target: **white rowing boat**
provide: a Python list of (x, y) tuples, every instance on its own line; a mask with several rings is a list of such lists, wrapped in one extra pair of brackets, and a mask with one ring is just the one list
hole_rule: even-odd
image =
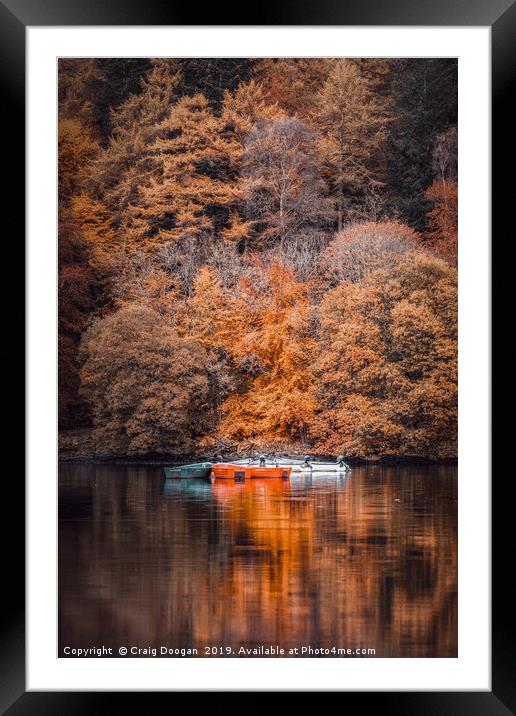
[(234, 464), (247, 466), (258, 465), (265, 467), (290, 467), (293, 473), (338, 473), (343, 474), (350, 471), (351, 467), (341, 457), (334, 462), (323, 462), (313, 461), (309, 458), (302, 459), (276, 458), (268, 458), (264, 456), (260, 457), (247, 458), (230, 461)]
[(292, 472), (302, 472), (311, 473), (315, 472), (328, 473), (347, 473), (352, 469), (347, 464), (341, 465), (333, 463), (311, 463), (308, 465), (303, 464), (301, 465), (292, 467)]

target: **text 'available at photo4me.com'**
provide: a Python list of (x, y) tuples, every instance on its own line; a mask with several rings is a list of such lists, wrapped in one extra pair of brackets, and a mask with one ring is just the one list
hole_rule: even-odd
[(293, 657), (301, 656), (310, 657), (324, 656), (329, 657), (372, 657), (376, 656), (376, 649), (369, 647), (348, 647), (332, 645), (324, 647), (315, 647), (309, 644), (285, 647), (277, 644), (263, 644), (251, 646), (241, 646), (207, 645), (202, 649), (195, 647), (174, 647), (169, 645), (151, 646), (124, 645), (116, 647), (103, 645), (97, 646), (77, 647), (67, 646), (63, 648), (61, 656), (80, 658), (111, 657), (170, 657), (174, 658), (189, 657)]

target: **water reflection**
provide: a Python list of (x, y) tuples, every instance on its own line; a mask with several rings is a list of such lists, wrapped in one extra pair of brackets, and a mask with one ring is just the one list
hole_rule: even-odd
[(375, 648), (377, 657), (448, 657), (457, 655), (457, 538), (456, 469), (448, 467), (416, 468), (355, 468), (349, 476), (303, 475), (284, 480), (214, 481), (165, 481), (159, 468), (65, 465), (60, 472), (59, 583), (59, 646), (117, 645), (196, 647), (202, 657), (204, 646), (250, 647), (270, 643), (288, 648), (301, 645)]

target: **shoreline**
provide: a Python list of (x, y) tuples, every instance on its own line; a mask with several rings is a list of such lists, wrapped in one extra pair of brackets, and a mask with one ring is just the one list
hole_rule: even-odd
[[(123, 457), (79, 456), (75, 457), (63, 456), (58, 456), (58, 464), (93, 464), (147, 466), (163, 467), (168, 466), (172, 467), (190, 463), (203, 461), (202, 457), (191, 456), (180, 459), (150, 458), (145, 456), (139, 457)], [(437, 466), (441, 465), (458, 466), (458, 458), (432, 458), (396, 456), (388, 456), (380, 459), (350, 458), (345, 461), (352, 467), (373, 466)], [(229, 457), (226, 462), (230, 463), (234, 460), (242, 459), (245, 455)], [(310, 455), (311, 459), (315, 461), (323, 461), (323, 457), (316, 455)], [(297, 455), (291, 459), (299, 459), (303, 456)], [(205, 460), (209, 462), (217, 462), (214, 460)]]
[[(60, 432), (59, 439), (58, 462), (63, 464), (81, 463), (162, 466), (204, 461), (216, 462), (216, 451), (210, 450), (203, 453), (199, 451), (180, 453), (135, 455), (119, 454), (112, 452), (101, 452), (94, 447), (91, 431), (83, 430), (72, 433)], [(362, 456), (346, 457), (346, 461), (352, 466), (381, 465), (390, 466), (458, 465), (458, 457), (434, 457), (415, 455), (393, 455), (366, 457)], [(278, 457), (290, 459), (303, 459), (307, 453), (314, 460), (334, 461), (336, 456), (313, 452), (309, 448), (293, 445), (289, 446), (264, 446), (238, 450), (234, 448), (221, 451), (225, 461), (229, 462), (246, 457), (250, 454), (264, 454), (270, 456), (274, 451)]]

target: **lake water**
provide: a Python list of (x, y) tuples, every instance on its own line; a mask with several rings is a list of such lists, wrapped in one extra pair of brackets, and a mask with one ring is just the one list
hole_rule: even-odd
[(257, 655), (245, 650), (266, 648), (298, 649), (299, 656), (394, 657), (457, 657), (457, 476), (455, 467), (358, 467), (345, 477), (333, 475), (294, 476), (289, 480), (250, 480), (239, 485), (229, 481), (166, 481), (160, 467), (63, 464), (59, 469), (59, 656), (65, 656), (76, 648), (110, 647), (115, 657), (120, 647), (143, 649), (139, 656), (160, 656), (160, 648), (185, 650), (186, 657)]

